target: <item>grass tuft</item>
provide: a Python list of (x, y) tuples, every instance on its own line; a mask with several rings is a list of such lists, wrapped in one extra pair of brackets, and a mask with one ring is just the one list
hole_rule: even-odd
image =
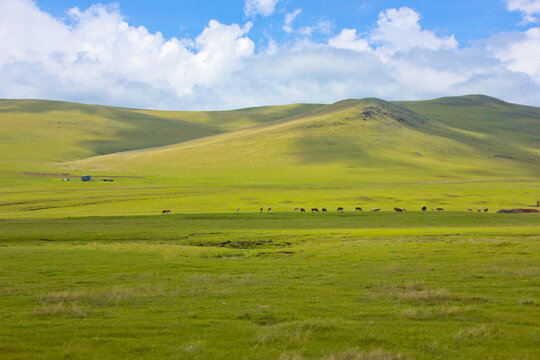
[(382, 349), (377, 349), (367, 352), (363, 351), (359, 349), (352, 349), (336, 355), (331, 355), (326, 358), (328, 360), (403, 360), (406, 358), (399, 354), (394, 354), (386, 351)]

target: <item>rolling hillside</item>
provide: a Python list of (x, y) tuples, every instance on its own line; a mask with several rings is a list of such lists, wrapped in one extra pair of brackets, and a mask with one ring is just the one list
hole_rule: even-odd
[[(0, 217), (48, 217), (53, 216), (155, 214), (164, 209), (188, 213), (232, 212), (238, 207), (247, 211), (258, 211), (262, 207), (271, 207), (276, 211), (290, 211), (295, 207), (321, 206), (335, 209), (339, 206), (392, 209), (395, 205), (417, 210), (424, 205), (462, 211), (468, 207), (479, 208), (523, 207), (535, 205), (540, 196), (540, 109), (507, 103), (488, 97), (476, 95), (416, 102), (388, 102), (378, 99), (346, 100), (328, 105), (297, 105), (275, 106), (219, 112), (165, 112), (32, 100), (0, 100), (0, 153)], [(97, 181), (88, 183), (75, 182), (63, 183), (53, 176), (41, 175), (58, 174), (105, 176), (124, 176), (113, 183)]]
[(424, 102), (391, 103), (376, 99), (348, 100), (318, 108), (285, 122), (235, 131), (169, 146), (90, 158), (68, 164), (66, 169), (70, 171), (90, 171), (106, 173), (138, 174), (175, 177), (197, 181), (203, 179), (226, 183), (324, 183), (341, 182), (348, 183), (497, 178), (536, 178), (540, 176), (540, 109), (510, 104), (483, 96), (457, 97)]
[(176, 143), (260, 124), (266, 122), (298, 115), (318, 107), (318, 105), (296, 105), (267, 107), (218, 112), (169, 112), (131, 109), (53, 101), (35, 100), (0, 100), (0, 152), (2, 156), (0, 163), (0, 170), (11, 172), (24, 171), (52, 171), (51, 163), (81, 159), (93, 156)]

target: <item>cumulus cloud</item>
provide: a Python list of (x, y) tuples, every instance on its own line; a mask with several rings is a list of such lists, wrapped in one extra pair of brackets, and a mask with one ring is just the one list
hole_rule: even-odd
[[(249, 35), (252, 24), (223, 24), (213, 19), (197, 37), (185, 39), (166, 38), (158, 32), (152, 33), (143, 27), (130, 25), (122, 15), (118, 7), (97, 5), (82, 10), (75, 8), (69, 12), (69, 25), (43, 11), (31, 0), (0, 0), (0, 98), (47, 98), (114, 105), (168, 109), (222, 109), (249, 106), (303, 102), (331, 102), (346, 98), (379, 97), (390, 100), (420, 99), (468, 93), (483, 93), (512, 101), (540, 105), (540, 66), (536, 59), (540, 58), (540, 29), (534, 27), (526, 31), (501, 34), (467, 47), (460, 47), (453, 36), (441, 35), (420, 26), (420, 14), (409, 8), (391, 9), (381, 12), (375, 27), (363, 34), (352, 28), (340, 29), (326, 41), (316, 42), (306, 35), (284, 43), (271, 39), (266, 47), (256, 48)], [(285, 25), (292, 25), (299, 10), (285, 16)]]
[(505, 34), (494, 37), (489, 43), (487, 48), (493, 52), (494, 56), (502, 61), (510, 71), (526, 74), (535, 80), (540, 84), (540, 52), (540, 28), (532, 28), (524, 32)]
[(244, 7), (244, 12), (247, 16), (252, 17), (257, 15), (268, 16), (272, 15), (274, 13), (275, 7), (279, 0), (246, 0)]
[(340, 34), (330, 39), (329, 40), (329, 45), (336, 48), (353, 50), (361, 52), (366, 51), (370, 51), (372, 50), (367, 40), (362, 38), (358, 37), (356, 33), (356, 29), (343, 29)]
[(509, 11), (520, 11), (523, 15), (523, 22), (527, 23), (530, 22), (538, 22), (538, 17), (535, 17), (540, 14), (540, 0), (507, 0), (507, 7)]
[(242, 68), (242, 59), (254, 55), (254, 43), (246, 35), (250, 30), (251, 22), (242, 27), (236, 24), (224, 25), (213, 19), (195, 40), (164, 39), (161, 33), (150, 34), (146, 28), (130, 26), (124, 19), (117, 8), (98, 5), (93, 6), (86, 10), (72, 9), (69, 13), (74, 24), (69, 26), (43, 12), (30, 0), (0, 0), (0, 97), (30, 97), (76, 99), (96, 102), (163, 107), (171, 101), (191, 95), (200, 87), (211, 87), (230, 78), (234, 73)]
[(422, 30), (419, 22), (420, 18), (420, 14), (406, 6), (399, 9), (389, 9), (379, 14), (377, 24), (378, 26), (370, 36), (370, 41), (379, 45), (379, 51), (383, 52), (387, 55), (391, 55), (397, 52), (403, 51), (414, 48), (424, 48), (433, 50), (442, 49), (456, 49), (458, 44), (453, 35), (448, 37), (438, 37), (434, 32), (426, 30)]

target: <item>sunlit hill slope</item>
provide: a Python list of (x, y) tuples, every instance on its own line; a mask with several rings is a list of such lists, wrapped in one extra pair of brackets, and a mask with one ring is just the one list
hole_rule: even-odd
[[(347, 100), (324, 106), (298, 105), (292, 109), (299, 110), (289, 118), (246, 122), (247, 127), (166, 146), (87, 158), (62, 165), (67, 172), (90, 171), (96, 173), (164, 176), (196, 181), (213, 181), (229, 183), (323, 183), (339, 181), (350, 183), (370, 181), (402, 181), (495, 178), (537, 178), (540, 174), (540, 109), (510, 104), (482, 95), (417, 102), (387, 102), (376, 99)], [(206, 129), (207, 123), (197, 122), (197, 130)], [(213, 124), (214, 133), (222, 131), (218, 126)]]

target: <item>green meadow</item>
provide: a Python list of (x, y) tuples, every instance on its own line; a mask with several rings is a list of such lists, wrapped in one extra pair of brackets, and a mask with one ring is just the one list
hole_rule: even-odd
[[(415, 102), (387, 102), (376, 99), (347, 100), (331, 104), (303, 104), (208, 112), (170, 112), (35, 100), (0, 100), (0, 359), (373, 359), (540, 359), (540, 214), (497, 214), (498, 209), (535, 208), (540, 198), (540, 109), (508, 103), (478, 95)], [(80, 175), (92, 175), (92, 181), (81, 182)], [(392, 211), (393, 207), (406, 208), (402, 214)], [(312, 207), (329, 212), (311, 213)]]
[(536, 214), (468, 214), (461, 212), (414, 212), (399, 214), (387, 212), (360, 214), (195, 214), (160, 216), (86, 217), (55, 219), (13, 219), (0, 221), (0, 317), (0, 352), (5, 359), (113, 359), (120, 358), (163, 359), (534, 359), (540, 356), (539, 334), (540, 222)]

